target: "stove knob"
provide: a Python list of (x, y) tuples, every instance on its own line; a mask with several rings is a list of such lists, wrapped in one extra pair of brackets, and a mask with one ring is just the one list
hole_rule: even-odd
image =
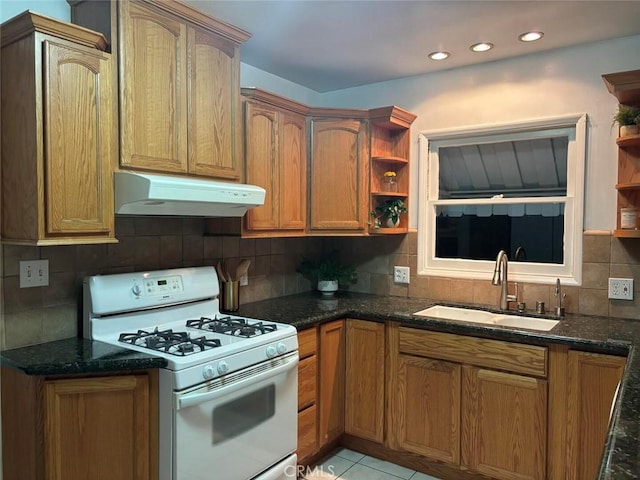
[(134, 284), (132, 288), (132, 290), (133, 294), (137, 297), (141, 295), (142, 291), (140, 286), (136, 284)]
[(229, 366), (227, 362), (223, 360), (217, 365), (217, 370), (220, 375), (227, 373), (229, 370)]
[(276, 347), (278, 354), (283, 354), (287, 351), (287, 347), (284, 343), (280, 342), (279, 342)]
[(276, 347), (272, 345), (269, 345), (266, 350), (266, 354), (268, 358), (272, 358), (276, 356), (278, 353)]
[(203, 377), (208, 380), (208, 379), (212, 379), (215, 375), (215, 373), (214, 369), (212, 365), (206, 365), (203, 369)]

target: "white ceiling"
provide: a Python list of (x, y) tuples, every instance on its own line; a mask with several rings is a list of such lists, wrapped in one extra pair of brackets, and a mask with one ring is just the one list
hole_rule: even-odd
[[(183, 0), (189, 4), (217, 18), (247, 31), (254, 35), (241, 48), (241, 60), (245, 63), (319, 92), (324, 92), (496, 60), (579, 44), (632, 35), (640, 34), (640, 1), (565, 1), (541, 0), (535, 1), (379, 0)], [(518, 34), (532, 30), (541, 30), (546, 34), (539, 42), (525, 43), (517, 41)], [(495, 49), (484, 53), (470, 52), (469, 46), (480, 41), (495, 43)], [(427, 53), (441, 49), (451, 52), (450, 59), (438, 62), (427, 59)]]

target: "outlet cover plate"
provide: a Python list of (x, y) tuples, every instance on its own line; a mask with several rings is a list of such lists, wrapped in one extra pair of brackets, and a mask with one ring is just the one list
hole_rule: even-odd
[(29, 288), (49, 285), (49, 264), (48, 260), (33, 260), (31, 261), (20, 261), (20, 288)]
[(629, 300), (633, 300), (633, 279), (615, 278), (609, 278), (608, 289), (608, 298), (611, 299)]
[(410, 282), (409, 277), (410, 279), (410, 267), (402, 266), (395, 266), (393, 271), (394, 275), (394, 283), (399, 284), (409, 284)]

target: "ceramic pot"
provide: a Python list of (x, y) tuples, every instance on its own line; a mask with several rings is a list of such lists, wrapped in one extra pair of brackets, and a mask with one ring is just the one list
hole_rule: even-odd
[(334, 294), (338, 289), (338, 280), (319, 280), (318, 283), (317, 288), (323, 296), (329, 297), (334, 295)]
[(639, 133), (640, 126), (636, 125), (626, 125), (624, 126), (620, 126), (619, 133), (620, 137), (632, 136), (633, 135), (638, 135), (640, 132)]
[(398, 217), (395, 222), (394, 222), (392, 218), (387, 218), (386, 222), (386, 226), (389, 228), (395, 228), (399, 226), (400, 220)]

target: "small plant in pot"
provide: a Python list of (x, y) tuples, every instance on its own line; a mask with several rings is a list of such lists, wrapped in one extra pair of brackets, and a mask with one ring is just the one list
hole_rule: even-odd
[(640, 107), (619, 104), (618, 111), (614, 116), (614, 123), (616, 123), (620, 126), (619, 136), (622, 137), (633, 135), (637, 135), (639, 133), (640, 117)]
[(375, 220), (376, 227), (383, 226), (392, 228), (398, 226), (400, 219), (400, 215), (407, 212), (403, 199), (393, 199), (391, 200), (387, 200), (383, 203), (377, 206), (371, 213)]
[(348, 265), (342, 265), (338, 260), (338, 254), (337, 250), (333, 250), (330, 254), (318, 260), (304, 260), (298, 268), (298, 272), (306, 276), (317, 280), (317, 287), (323, 296), (332, 296), (339, 287), (344, 287), (357, 282), (357, 273), (355, 267)]

